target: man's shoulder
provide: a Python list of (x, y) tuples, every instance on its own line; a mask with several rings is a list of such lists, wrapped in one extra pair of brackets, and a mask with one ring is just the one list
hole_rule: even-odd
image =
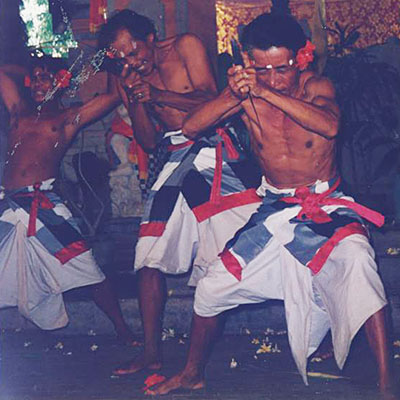
[(321, 92), (326, 93), (324, 92), (334, 93), (334, 88), (333, 84), (329, 78), (320, 75), (312, 71), (306, 71), (301, 74), (301, 79), (305, 92)]
[(60, 121), (61, 121), (66, 125), (75, 125), (79, 123), (79, 112), (80, 112), (83, 105), (84, 104), (74, 104), (60, 111), (60, 116), (59, 114)]
[(194, 55), (192, 54), (200, 54), (201, 52), (205, 52), (205, 47), (203, 43), (200, 38), (196, 35), (192, 33), (183, 33), (163, 40), (158, 42), (157, 43), (159, 54), (162, 58), (170, 57), (174, 53), (178, 55), (181, 59), (185, 59)]
[(204, 46), (203, 42), (201, 40), (196, 34), (190, 33), (185, 33), (176, 36), (175, 43), (176, 46), (179, 51), (191, 50), (192, 51), (197, 49), (198, 48), (203, 48)]

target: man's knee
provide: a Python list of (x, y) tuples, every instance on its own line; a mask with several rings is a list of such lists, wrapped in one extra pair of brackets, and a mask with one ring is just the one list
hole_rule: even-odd
[(149, 282), (156, 281), (165, 280), (165, 276), (163, 272), (158, 269), (145, 266), (144, 266), (137, 271), (138, 278), (140, 283), (145, 282)]
[(222, 290), (216, 290), (207, 283), (206, 279), (200, 280), (196, 289), (194, 303), (194, 310), (196, 314), (202, 317), (213, 317), (223, 312), (228, 309), (235, 307), (237, 305), (230, 305), (227, 299)]

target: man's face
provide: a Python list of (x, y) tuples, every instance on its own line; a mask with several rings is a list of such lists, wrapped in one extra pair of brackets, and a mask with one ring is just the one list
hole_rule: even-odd
[(250, 63), (252, 67), (256, 69), (257, 82), (262, 86), (270, 88), (283, 93), (290, 93), (297, 85), (298, 72), (295, 63), (292, 51), (282, 47), (272, 47), (267, 50), (253, 49), (249, 55)]
[(154, 70), (154, 53), (153, 49), (154, 43), (154, 35), (149, 34), (147, 40), (145, 41), (138, 40), (133, 38), (129, 31), (125, 29), (122, 29), (117, 33), (115, 41), (111, 44), (111, 48), (116, 50), (116, 57), (123, 59), (138, 73), (143, 76), (149, 75)]
[(35, 103), (42, 103), (45, 99), (47, 93), (53, 89), (54, 85), (54, 75), (46, 69), (42, 67), (35, 67), (32, 72), (31, 77), (31, 82), (30, 86), (31, 90), (31, 96)]

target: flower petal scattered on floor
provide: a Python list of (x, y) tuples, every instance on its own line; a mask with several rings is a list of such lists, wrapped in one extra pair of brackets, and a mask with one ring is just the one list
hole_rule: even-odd
[(400, 254), (400, 248), (390, 247), (386, 249), (386, 254), (388, 255), (395, 256)]
[(323, 361), (324, 360), (320, 357), (315, 357), (311, 358), (310, 362), (317, 363), (319, 363)]
[(394, 357), (394, 359), (396, 359), (400, 358), (400, 354), (395, 354)]
[(25, 341), (27, 342), (24, 342), (24, 347), (26, 348), (32, 345), (33, 344), (29, 341)]
[(237, 368), (238, 364), (238, 362), (233, 358), (232, 357), (230, 364), (230, 368), (232, 369)]
[(65, 347), (64, 346), (62, 342), (58, 342), (54, 347), (56, 349), (61, 350)]
[(162, 338), (161, 336), (162, 341), (165, 341), (171, 338), (174, 338), (175, 336), (175, 330), (172, 328), (164, 328), (162, 332)]
[(153, 386), (162, 382), (166, 380), (166, 377), (155, 373), (147, 377), (145, 381), (144, 382), (145, 386), (141, 389), (144, 391), (146, 391)]
[(397, 340), (393, 342), (393, 345), (396, 347), (400, 347), (400, 340)]
[(90, 329), (87, 334), (89, 335), (87, 336), (96, 336), (96, 332), (92, 329)]
[(256, 352), (256, 354), (271, 353), (271, 344), (267, 345), (266, 343), (263, 343), (258, 349)]
[(168, 297), (171, 297), (173, 295), (174, 291), (175, 290), (171, 289), (169, 290), (168, 291)]
[(257, 338), (253, 338), (251, 342), (253, 344), (259, 344), (260, 342), (261, 341)]
[(181, 337), (178, 341), (179, 344), (184, 345), (185, 343), (185, 342)]
[(91, 351), (97, 351), (97, 350), (99, 346), (95, 344), (93, 344), (90, 348)]
[(273, 354), (274, 353), (281, 353), (281, 351), (278, 347), (277, 343), (275, 343), (271, 350)]

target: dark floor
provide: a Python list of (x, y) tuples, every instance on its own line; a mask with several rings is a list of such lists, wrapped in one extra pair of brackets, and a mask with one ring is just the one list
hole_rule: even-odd
[[(152, 373), (147, 371), (124, 377), (113, 376), (111, 372), (113, 367), (132, 358), (139, 350), (116, 344), (113, 336), (59, 336), (55, 333), (37, 332), (3, 332), (1, 336), (1, 375), (0, 400), (21, 400), (58, 399), (83, 400), (94, 399), (99, 400), (140, 399), (145, 397), (141, 389), (145, 378)], [(365, 339), (361, 336), (356, 339), (344, 371), (339, 371), (332, 359), (320, 363), (310, 362), (309, 371), (334, 375), (330, 378), (321, 376), (309, 378), (309, 387), (304, 385), (296, 369), (288, 348), (286, 335), (269, 334), (267, 341), (278, 348), (281, 352), (257, 354), (265, 335), (254, 336), (250, 333), (242, 336), (224, 336), (217, 344), (207, 370), (206, 389), (197, 391), (183, 391), (165, 396), (164, 399), (227, 400), (288, 400), (292, 399), (363, 400), (378, 399), (375, 383), (375, 371), (365, 344)], [(176, 372), (182, 364), (187, 347), (187, 339), (180, 337), (171, 337), (163, 342), (165, 363), (159, 374), (169, 376)], [(395, 358), (395, 369), (398, 377), (400, 370), (400, 361)], [(232, 359), (238, 363), (237, 368), (231, 368)], [(393, 346), (394, 351), (400, 354), (400, 347)]]

